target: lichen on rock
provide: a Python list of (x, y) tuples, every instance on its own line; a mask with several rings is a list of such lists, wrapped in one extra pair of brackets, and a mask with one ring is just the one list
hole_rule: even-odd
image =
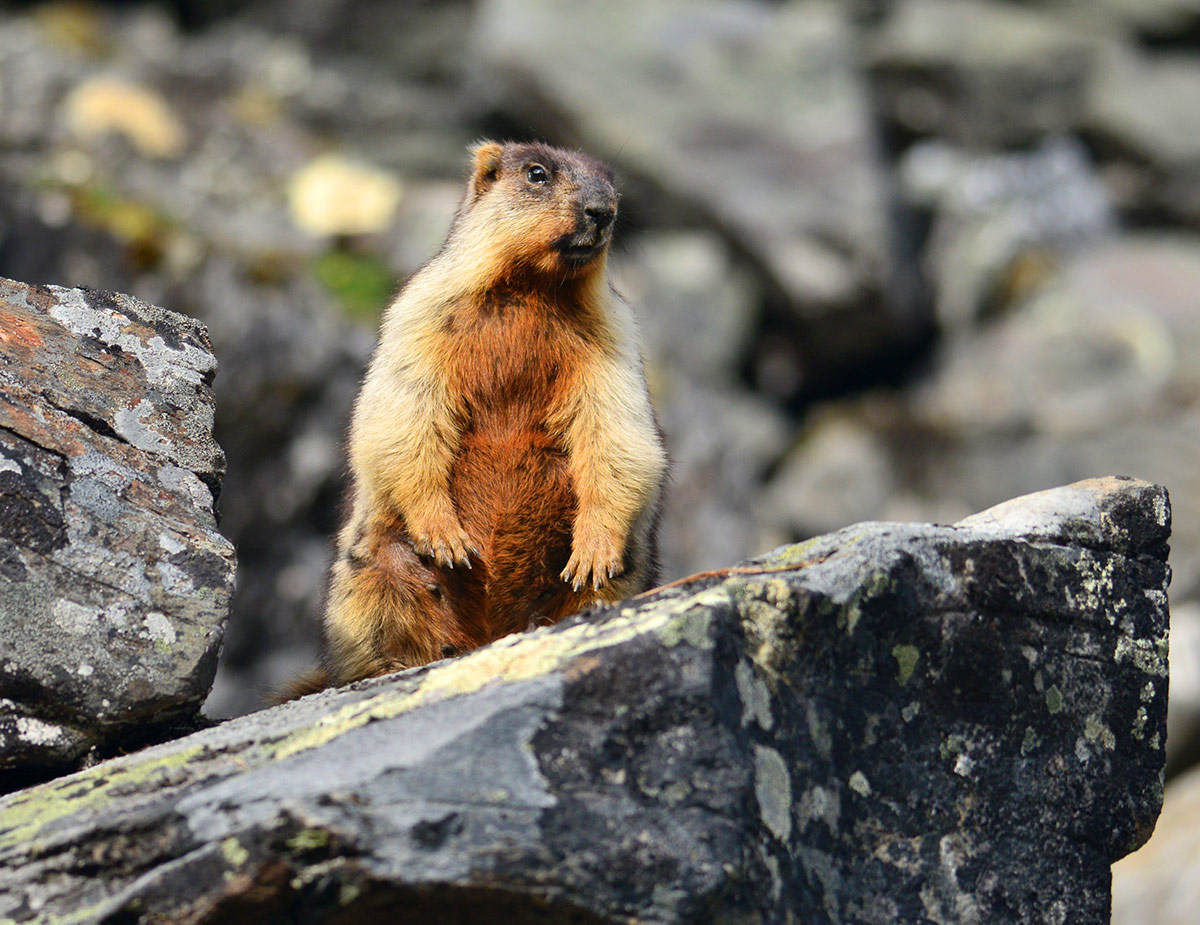
[(213, 407), (211, 384), (217, 368), (202, 325), (123, 295), (27, 285), (0, 279), (0, 608), (5, 628), (0, 644), (0, 770), (27, 775), (72, 768), (89, 753), (108, 754), (125, 744), (164, 738), (180, 725), (194, 720), (211, 684), (233, 584), (233, 549), (216, 529), (215, 502), (225, 459), (212, 437)]

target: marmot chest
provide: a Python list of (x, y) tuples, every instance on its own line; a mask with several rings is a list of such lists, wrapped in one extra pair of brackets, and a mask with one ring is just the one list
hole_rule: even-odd
[(576, 329), (535, 301), (491, 301), (456, 310), (447, 325), (447, 351), (452, 359), (451, 389), (462, 399), (465, 416), (464, 434), (511, 436), (512, 430), (543, 429), (548, 412), (568, 386), (572, 372), (584, 358), (587, 343)]
[[(479, 545), (487, 568), (479, 574), (504, 575), (513, 588), (538, 588), (547, 575), (557, 576), (569, 556), (576, 497), (568, 469), (566, 448), (561, 437), (546, 426), (549, 413), (574, 378), (571, 374), (583, 357), (583, 341), (564, 324), (532, 306), (516, 302), (490, 311), (460, 311), (446, 341), (453, 359), (453, 386), (462, 403), (463, 425), (451, 475), (450, 492), (465, 528)], [(553, 558), (552, 567), (542, 560), (546, 556)], [(531, 560), (529, 550), (541, 550)]]

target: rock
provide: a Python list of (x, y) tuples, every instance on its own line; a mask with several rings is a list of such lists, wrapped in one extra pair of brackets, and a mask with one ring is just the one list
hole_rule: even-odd
[(880, 434), (853, 414), (842, 414), (833, 406), (819, 412), (805, 429), (801, 441), (789, 454), (773, 477), (761, 503), (763, 516), (786, 532), (804, 538), (835, 530), (847, 523), (876, 517), (897, 488), (890, 449)]
[(1200, 66), (1190, 54), (1148, 56), (1120, 46), (1099, 57), (1095, 76), (1087, 104), (1087, 126), (1091, 133), (1113, 151), (1112, 185), (1127, 209), (1160, 216), (1165, 215), (1192, 225), (1200, 218), (1200, 116), (1194, 103), (1200, 93)]
[(291, 0), (281, 3), (270, 0), (254, 0), (238, 5), (244, 8), (239, 26), (248, 21), (273, 33), (295, 34), (303, 38), (307, 47), (355, 60), (367, 59), (402, 78), (419, 79), (428, 84), (458, 77), (465, 58), (472, 10), (470, 0), (445, 0), (437, 3), (399, 4), (386, 0)]
[(975, 433), (1027, 429), (1040, 435), (1075, 436), (1107, 432), (1118, 421), (1132, 421), (1164, 398), (1173, 378), (1181, 388), (1196, 377), (1187, 359), (1200, 327), (1184, 308), (1184, 288), (1172, 293), (1174, 287), (1200, 281), (1200, 251), (1169, 242), (1139, 245), (1128, 242), (1095, 249), (1073, 261), (1013, 315), (970, 342), (947, 349), (944, 364), (932, 387), (921, 397), (924, 417), (940, 427)]
[(775, 407), (758, 398), (679, 375), (654, 395), (671, 458), (670, 479), (660, 536), (663, 578), (672, 579), (699, 569), (713, 568), (745, 556), (748, 551), (768, 549), (786, 539), (787, 535), (771, 531), (772, 521), (756, 515), (754, 507), (756, 481), (783, 452), (791, 436), (791, 424)]
[(1160, 804), (1166, 693), (1167, 494), (1144, 482), (1104, 478), (1017, 500), (951, 527), (864, 524), (535, 633), (514, 636), (458, 659), (305, 698), (0, 799), (0, 916), (16, 922), (85, 915), (97, 919), (365, 921), (404, 911), (412, 921), (1100, 922), (1109, 913), (1109, 865), (1148, 837)]
[(1046, 5), (1094, 22), (1099, 19), (1115, 26), (1160, 39), (1184, 35), (1200, 21), (1200, 5), (1194, 0), (1043, 0)]
[(1200, 847), (1200, 767), (1170, 782), (1167, 786), (1161, 814), (1153, 836), (1143, 848), (1115, 864), (1112, 871), (1112, 925), (1188, 925), (1195, 921), (1197, 909), (1200, 905), (1200, 880), (1195, 876)]
[(374, 337), (369, 328), (352, 326), (326, 309), (316, 283), (300, 278), (274, 284), (249, 281), (236, 263), (216, 256), (206, 261), (189, 288), (187, 304), (200, 305), (213, 327), (214, 347), (224, 366), (216, 394), (221, 411), (218, 434), (231, 462), (222, 497), (222, 527), (237, 544), (239, 556), (238, 593), (221, 661), (225, 695), (206, 706), (209, 715), (224, 716), (260, 708), (264, 688), (278, 680), (256, 672), (260, 661), (281, 650), (290, 650), (297, 659), (311, 660), (315, 653), (321, 602), (328, 568), (331, 538), (336, 531), (344, 468), (343, 443), (351, 408)]
[(644, 334), (647, 378), (671, 456), (670, 482), (659, 539), (664, 580), (743, 558), (752, 551), (770, 548), (786, 539), (753, 511), (756, 483), (785, 450), (792, 428), (786, 417), (771, 404), (745, 392), (737, 379), (747, 360), (758, 316), (757, 286), (731, 257), (727, 245), (712, 233), (650, 231), (632, 238), (614, 260), (614, 286), (633, 305)]
[(110, 754), (123, 744), (164, 738), (179, 724), (195, 720), (212, 681), (233, 587), (234, 547), (215, 530), (214, 505), (225, 461), (212, 436), (214, 361), (204, 328), (195, 321), (122, 295), (27, 285), (0, 279), (0, 610), (5, 630), (0, 640), (0, 770), (74, 767), (87, 750)]
[[(1194, 492), (1191, 461), (1200, 450), (1200, 318), (1194, 311), (1194, 293), (1200, 286), (1200, 237), (1144, 234), (1092, 245), (1070, 259), (1026, 301), (981, 327), (974, 336), (949, 340), (935, 359), (930, 376), (905, 392), (831, 405), (813, 415), (791, 459), (778, 475), (796, 470), (813, 486), (835, 482), (844, 456), (812, 453), (826, 438), (818, 434), (832, 418), (867, 434), (856, 439), (873, 445), (872, 458), (887, 461), (894, 490), (872, 516), (885, 516), (897, 495), (923, 497), (926, 507), (913, 516), (941, 516), (944, 510), (977, 509), (1038, 485), (1052, 485), (1107, 470), (1145, 472), (1173, 488), (1178, 517), (1174, 561), (1177, 600), (1200, 595), (1200, 534), (1190, 523), (1200, 520), (1200, 494)], [(858, 506), (830, 509), (838, 495), (828, 494), (820, 508), (826, 522), (847, 522), (865, 513)], [(799, 503), (783, 514), (799, 529), (805, 514)]]
[(702, 219), (721, 232), (756, 267), (791, 324), (789, 332), (803, 353), (809, 385), (911, 335), (909, 317), (882, 297), (891, 271), (887, 211), (889, 193), (871, 123), (867, 89), (854, 64), (854, 37), (840, 5), (817, 1), (776, 6), (717, 0), (640, 3), (629, 0), (589, 7), (518, 0), (490, 0), (480, 5), (475, 32), (479, 88), (509, 120), (578, 144), (614, 163), (661, 205), (656, 214)]
[[(359, 236), (351, 254), (294, 226), (286, 193), (289, 178), (321, 152), (374, 163), (403, 178), (409, 191), (408, 162), (374, 156), (383, 137), (420, 145), (446, 115), (414, 112), (411, 89), (365, 65), (353, 78), (292, 38), (264, 33), (241, 22), (194, 35), (181, 32), (161, 8), (97, 8), (69, 27), (88, 47), (64, 53), (40, 18), (5, 9), (0, 15), (0, 275), (38, 282), (67, 282), (132, 293), (143, 300), (185, 311), (206, 324), (223, 373), (215, 384), (218, 405), (217, 436), (229, 457), (230, 474), (223, 485), (223, 528), (240, 550), (238, 594), (225, 645), (226, 696), (212, 705), (218, 713), (256, 708), (270, 679), (255, 673), (254, 663), (283, 648), (306, 660), (314, 653), (329, 538), (335, 530), (342, 479), (342, 446), (350, 406), (373, 341), (373, 321), (350, 320), (351, 307), (370, 316), (400, 276), (386, 264), (389, 254), (411, 249), (407, 227), (396, 223), (380, 234)], [(114, 75), (135, 88), (153, 88), (190, 139), (175, 159), (165, 162), (110, 134), (71, 134), (72, 92)], [(447, 131), (438, 161), (446, 176), (458, 179), (470, 130)], [(340, 288), (326, 269), (353, 270)], [(377, 303), (363, 311), (364, 289)]]
[(871, 59), (880, 106), (887, 117), (907, 131), (923, 135), (934, 134), (965, 147), (984, 148), (1026, 144), (1047, 134), (1068, 131), (1077, 126), (1087, 98), (1090, 72), (1098, 40), (1084, 23), (1050, 15), (1047, 11), (991, 0), (899, 0), (874, 39)]
[(1081, 144), (1074, 138), (1055, 138), (1028, 152), (973, 156), (937, 142), (918, 143), (908, 150), (899, 168), (902, 191), (911, 202), (932, 212), (933, 230), (924, 256), (935, 291), (937, 318), (943, 333), (959, 337), (983, 316), (1019, 301), (1047, 279), (1062, 260), (1114, 235), (1117, 224), (1110, 199)]
[[(1170, 487), (1177, 516), (1173, 544), (1172, 608), (1185, 615), (1200, 602), (1200, 491), (1193, 462), (1200, 456), (1200, 328), (1194, 293), (1200, 290), (1200, 239), (1193, 235), (1140, 234), (1092, 245), (1069, 259), (1033, 295), (969, 335), (945, 343), (928, 377), (905, 391), (833, 403), (811, 414), (792, 453), (773, 475), (763, 512), (778, 529), (801, 539), (832, 525), (869, 517), (946, 522), (1020, 492), (1109, 471), (1142, 473)], [(1200, 750), (1183, 698), (1168, 743), (1171, 770), (1182, 769)]]
[(1200, 318), (1194, 310), (1194, 293), (1200, 285), (1200, 238), (1146, 235), (1097, 246), (1079, 255), (1022, 307), (970, 341), (949, 346), (929, 386), (919, 391), (911, 409), (917, 429), (933, 435), (927, 448), (911, 444), (904, 468), (921, 467), (921, 493), (943, 500), (957, 498), (976, 508), (1033, 484), (1051, 484), (1101, 471), (1143, 472), (1174, 489), (1177, 519), (1174, 592), (1178, 601), (1200, 594), (1200, 527), (1200, 492), (1194, 491), (1192, 461), (1200, 450)]
[(685, 375), (713, 385), (728, 386), (734, 383), (748, 359), (759, 316), (760, 292), (747, 272), (734, 261), (727, 245), (711, 232), (651, 231), (617, 243), (622, 248), (613, 261), (613, 285), (636, 308), (651, 363), (663, 367), (665, 376)]
[(29, 18), (16, 19), (5, 16), (0, 22), (0, 89), (0, 148), (14, 148), (43, 143), (46, 124), (57, 109), (69, 87), (85, 71), (82, 63), (73, 56), (53, 53), (42, 39), (34, 22)]
[(451, 181), (426, 181), (406, 190), (398, 206), (395, 225), (404, 232), (395, 236), (388, 258), (389, 264), (397, 269), (400, 278), (404, 279), (412, 275), (438, 252), (446, 237), (453, 216), (462, 197), (463, 185), (458, 179)]

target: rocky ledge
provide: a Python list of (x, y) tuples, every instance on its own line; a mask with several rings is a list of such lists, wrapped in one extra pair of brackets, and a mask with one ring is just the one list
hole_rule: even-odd
[(0, 781), (7, 785), (147, 741), (160, 741), (195, 718), (211, 686), (233, 586), (234, 548), (216, 530), (214, 503), (225, 461), (212, 436), (214, 359), (201, 323), (119, 294), (0, 281), (0, 647)]
[(1107, 922), (1110, 864), (1148, 838), (1161, 804), (1167, 683), (1168, 500), (1163, 488), (1111, 477), (1018, 499), (952, 526), (869, 523), (683, 582), (545, 630), (506, 639), (462, 658), (294, 701), (0, 799), (0, 917), (6, 921), (117, 921), (462, 922)]

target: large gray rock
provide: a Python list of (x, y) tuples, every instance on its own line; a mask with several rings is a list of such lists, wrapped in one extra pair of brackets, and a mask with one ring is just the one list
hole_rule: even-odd
[(212, 437), (214, 360), (203, 327), (193, 320), (121, 295), (22, 284), (0, 279), (0, 621), (0, 770), (72, 766), (89, 750), (111, 753), (120, 743), (166, 737), (173, 725), (195, 718), (212, 681), (233, 587), (234, 547), (215, 530), (214, 501), (224, 469), (224, 457)]
[(1181, 34), (1185, 35), (1200, 19), (1200, 4), (1193, 0), (1040, 0), (1044, 5), (1094, 22), (1099, 19), (1107, 24), (1158, 38), (1177, 37)]
[(789, 537), (772, 529), (772, 521), (752, 514), (758, 477), (783, 453), (791, 432), (790, 422), (774, 407), (761, 399), (735, 391), (714, 388), (677, 374), (655, 399), (672, 458), (671, 478), (660, 535), (663, 575), (675, 577), (700, 569), (716, 567), (745, 556), (747, 550), (770, 549)]
[(990, 0), (901, 0), (893, 5), (871, 48), (879, 102), (885, 115), (908, 132), (937, 135), (968, 147), (1000, 147), (1027, 143), (1048, 134), (1076, 127), (1089, 93), (1090, 70), (1098, 47), (1091, 23), (1063, 18), (1033, 7)]
[(652, 378), (661, 369), (673, 378), (684, 376), (726, 389), (737, 385), (738, 376), (749, 352), (760, 318), (761, 292), (752, 277), (737, 265), (726, 242), (711, 232), (651, 231), (619, 240), (620, 251), (613, 258), (613, 286), (634, 306), (644, 339)]
[(1161, 802), (1166, 683), (1167, 496), (1162, 489), (1136, 480), (1102, 479), (1019, 499), (950, 527), (867, 523), (541, 631), (509, 638), (460, 658), (301, 700), (0, 799), (0, 916), (9, 921), (258, 921), (783, 922), (1103, 922), (1109, 912), (1109, 864), (1147, 839)]
[(871, 121), (867, 89), (854, 61), (854, 36), (842, 6), (820, 0), (774, 5), (718, 0), (667, 0), (651, 4), (627, 0), (594, 5), (526, 0), (488, 0), (480, 5), (475, 32), (481, 84), (495, 107), (523, 126), (580, 144), (633, 176), (662, 200), (656, 216), (700, 217), (721, 231), (758, 270), (790, 318), (811, 382), (911, 335), (909, 320), (882, 299), (890, 270), (887, 206), (888, 187)]
[(1113, 152), (1115, 183), (1128, 208), (1159, 216), (1164, 215), (1194, 225), (1200, 218), (1200, 112), (1194, 103), (1200, 94), (1200, 65), (1192, 54), (1162, 54), (1153, 56), (1118, 46), (1099, 57), (1087, 104), (1087, 129)]
[(974, 156), (938, 142), (918, 143), (908, 150), (899, 167), (902, 192), (913, 205), (931, 212), (932, 228), (924, 256), (924, 268), (934, 290), (937, 319), (944, 335), (960, 336), (986, 314), (1000, 311), (1044, 281), (1058, 262), (1116, 233), (1116, 221), (1110, 198), (1092, 166), (1086, 150), (1075, 138), (1054, 138), (1030, 151)]

